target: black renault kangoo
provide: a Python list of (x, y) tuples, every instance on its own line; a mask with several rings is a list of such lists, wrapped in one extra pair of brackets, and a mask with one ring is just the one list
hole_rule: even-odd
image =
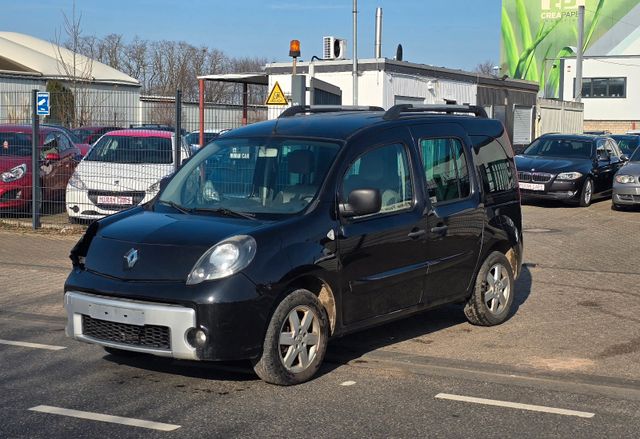
[(67, 336), (101, 346), (114, 355), (132, 351), (179, 359), (210, 361), (250, 360), (258, 376), (270, 383), (289, 385), (310, 380), (321, 366), (329, 339), (446, 304), (461, 303), (471, 324), (488, 326), (502, 323), (510, 316), (523, 254), (521, 207), (512, 147), (501, 122), (487, 118), (483, 108), (458, 105), (425, 106), (397, 105), (386, 111), (373, 107), (290, 107), (277, 119), (226, 132), (184, 163), (172, 177), (162, 182), (159, 194), (151, 202), (93, 222), (71, 253), (73, 268), (65, 284), (64, 303), (68, 315)]

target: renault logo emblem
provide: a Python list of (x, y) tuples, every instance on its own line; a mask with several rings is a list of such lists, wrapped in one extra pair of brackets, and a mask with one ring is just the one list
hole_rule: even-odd
[(138, 260), (138, 252), (136, 249), (132, 248), (124, 255), (125, 265), (126, 263), (126, 268), (130, 269), (134, 267)]

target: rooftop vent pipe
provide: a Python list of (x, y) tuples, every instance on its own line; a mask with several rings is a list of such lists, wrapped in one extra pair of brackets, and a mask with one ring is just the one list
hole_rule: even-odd
[(375, 33), (375, 58), (381, 58), (382, 56), (381, 51), (382, 53), (382, 8), (378, 7), (376, 10)]

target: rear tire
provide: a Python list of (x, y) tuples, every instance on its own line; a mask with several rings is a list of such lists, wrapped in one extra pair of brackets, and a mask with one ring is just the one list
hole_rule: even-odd
[(509, 317), (514, 299), (515, 291), (515, 282), (513, 273), (510, 263), (504, 254), (496, 251), (490, 254), (480, 268), (477, 275), (474, 289), (464, 308), (465, 316), (470, 323), (480, 326), (492, 326), (502, 323)]
[(325, 355), (328, 341), (328, 319), (325, 311), (316, 296), (307, 290), (300, 289), (292, 292), (278, 305), (270, 320), (266, 333), (261, 357), (254, 364), (254, 370), (261, 379), (269, 383), (286, 386), (302, 383), (312, 378), (319, 368)]
[(583, 184), (583, 186), (580, 195), (579, 203), (580, 207), (587, 207), (591, 205), (593, 194), (593, 182), (591, 178), (587, 178)]

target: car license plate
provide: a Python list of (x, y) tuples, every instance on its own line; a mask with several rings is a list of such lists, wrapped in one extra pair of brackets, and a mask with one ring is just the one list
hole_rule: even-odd
[(544, 191), (545, 190), (545, 186), (544, 184), (524, 183), (519, 183), (520, 188), (526, 190), (540, 191)]
[(113, 205), (133, 205), (133, 197), (129, 196), (98, 196), (96, 201), (100, 204)]
[(89, 316), (94, 319), (122, 323), (137, 325), (145, 325), (144, 311), (133, 310), (117, 307), (95, 304), (89, 304)]

